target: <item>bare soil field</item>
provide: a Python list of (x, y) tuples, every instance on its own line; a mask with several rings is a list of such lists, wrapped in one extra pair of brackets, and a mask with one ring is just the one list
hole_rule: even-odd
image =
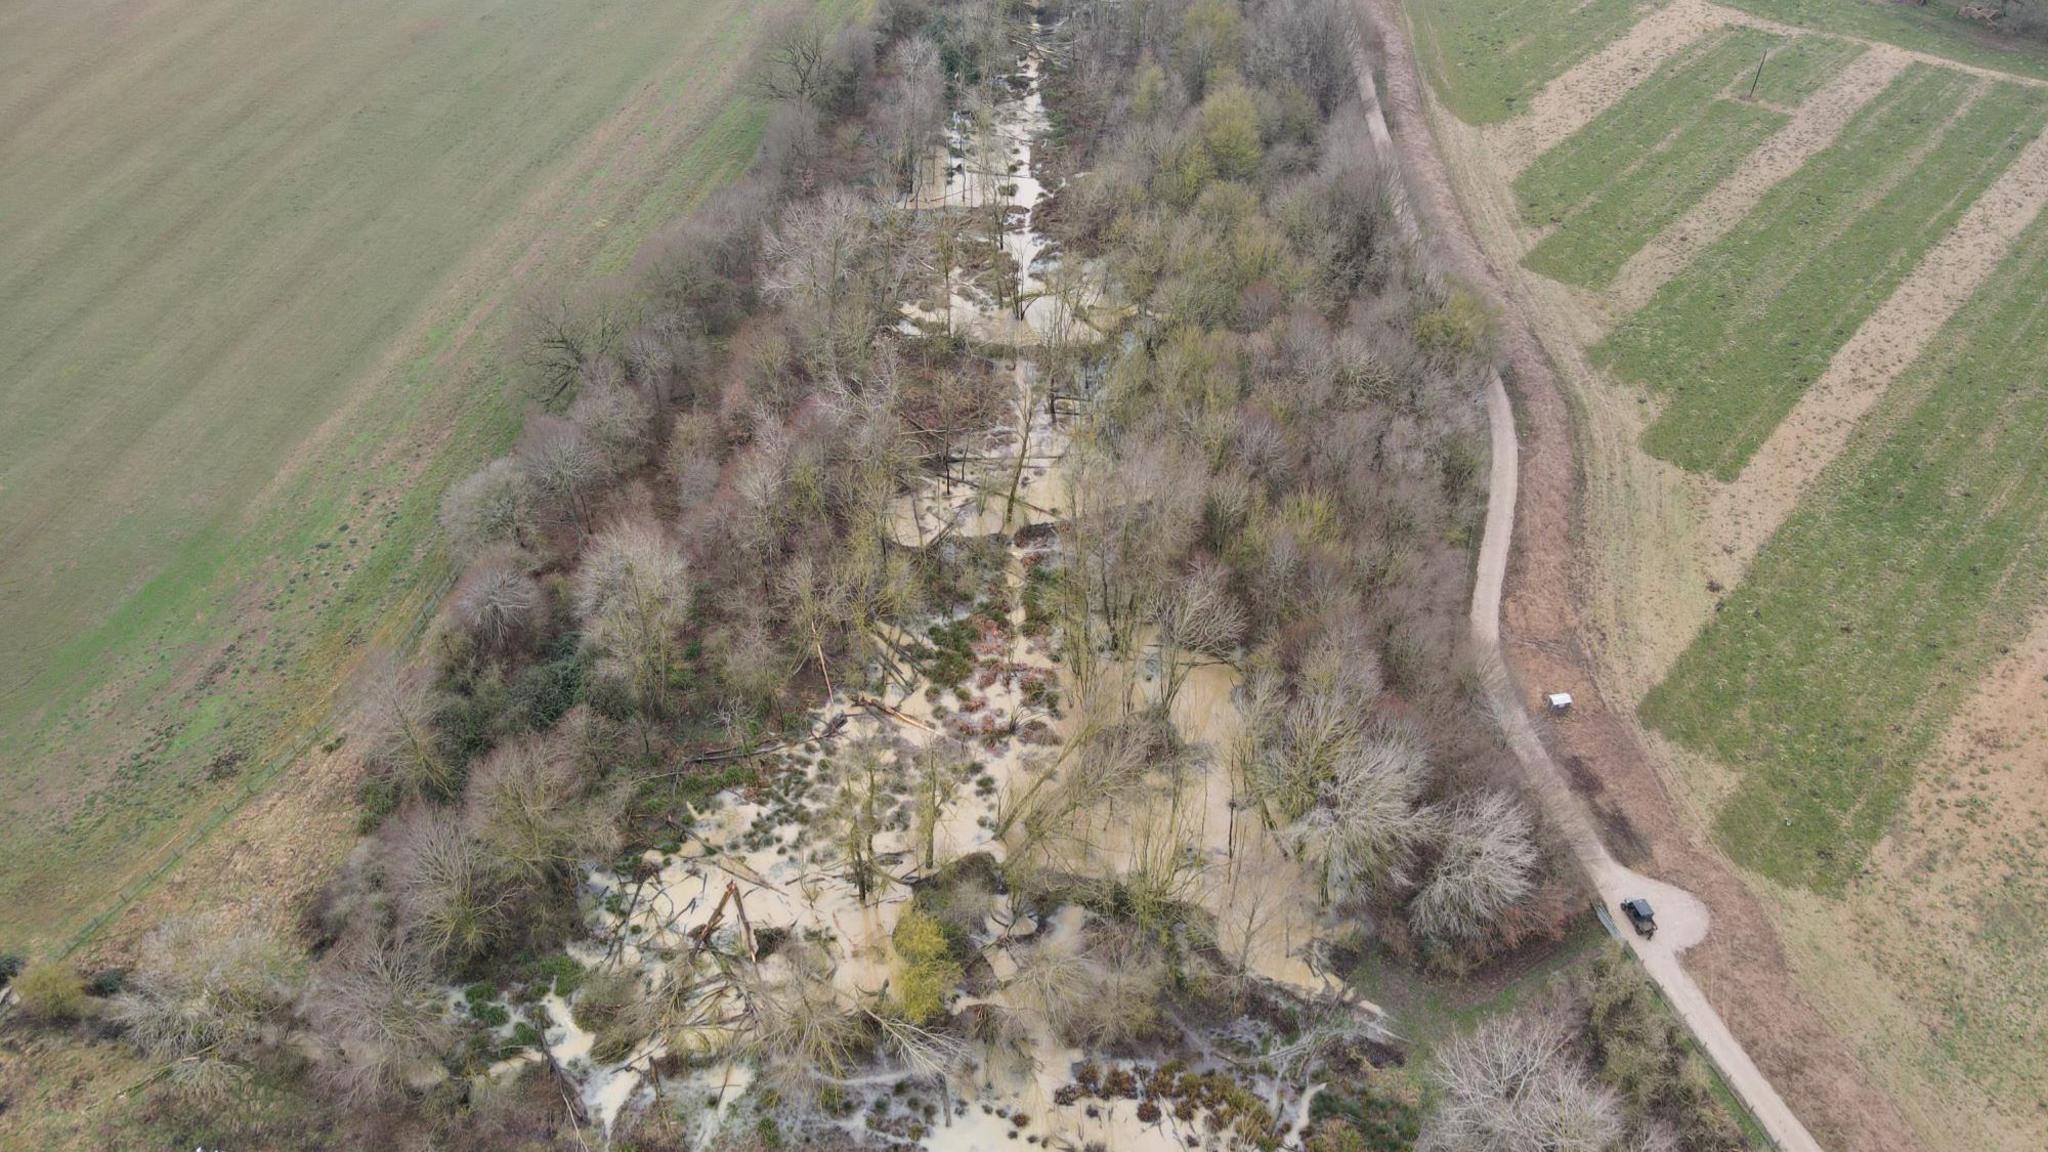
[(509, 286), (526, 274), (588, 276), (620, 268), (639, 240), (751, 156), (766, 111), (733, 95), (762, 16), (757, 4), (627, 2), (595, 8), (517, 0), (475, 4), (98, 0), (16, 6), (0, 33), (0, 353), (9, 361), (0, 456), (0, 832), (13, 849), (0, 867), (0, 943), (55, 949), (118, 895), (130, 895), (199, 833), (282, 773), (367, 648), (430, 602), (441, 579), (427, 543), (440, 486), (509, 436), (518, 405), (496, 363), (515, 305)]
[[(2021, 766), (2040, 760), (2044, 626), (2038, 618), (1974, 686), (1918, 768), (1899, 814), (1838, 900), (1780, 886), (1731, 865), (1708, 831), (1742, 776), (1637, 724), (1634, 707), (1671, 667), (1873, 404), (1989, 275), (2039, 209), (2039, 138), (2020, 151), (1828, 362), (1826, 373), (1733, 483), (1691, 474), (1647, 456), (1639, 443), (1658, 406), (1590, 366), (1583, 352), (1837, 136), (1845, 122), (1909, 64), (1959, 56), (1980, 77), (1996, 58), (1908, 36), (1884, 36), (1812, 98), (1738, 172), (1637, 255), (1606, 294), (1565, 286), (1517, 266), (1542, 234), (1518, 218), (1509, 182), (1543, 150), (1528, 142), (1569, 139), (1656, 70), (1609, 52), (1592, 54), (1529, 97), (1526, 107), (1566, 118), (1567, 131), (1517, 117), (1475, 128), (1390, 79), (1397, 137), (1427, 117), (1447, 185), (1421, 197), (1467, 219), (1485, 253), (1477, 268), (1510, 301), (1507, 345), (1526, 448), (1522, 518), (1507, 602), (1508, 649), (1523, 691), (1572, 690), (1581, 707), (1548, 737), (1604, 820), (1610, 845), (1624, 862), (1690, 886), (1713, 906), (1714, 930), (1686, 964), (1827, 1147), (2035, 1148), (2046, 1134), (2041, 1087), (2042, 972), (2039, 786)], [(1769, 3), (1712, 8), (1720, 23), (1786, 29)], [(1684, 7), (1673, 4), (1644, 19), (1683, 46)], [(1532, 370), (1512, 329), (1528, 322), (1546, 363)], [(1799, 19), (1798, 27), (1859, 37), (1865, 29)], [(1614, 42), (1663, 42), (1640, 25)], [(1565, 450), (1546, 454), (1546, 434)]]

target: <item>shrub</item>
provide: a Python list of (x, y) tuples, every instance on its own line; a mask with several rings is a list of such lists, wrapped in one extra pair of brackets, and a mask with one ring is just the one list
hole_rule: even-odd
[(128, 967), (113, 966), (94, 971), (85, 981), (85, 989), (90, 996), (101, 998), (110, 998), (120, 993), (127, 987), (130, 975)]
[(74, 967), (62, 961), (51, 960), (29, 962), (13, 980), (11, 985), (26, 1017), (44, 1023), (56, 1023), (76, 1020), (84, 1014), (86, 998), (84, 984)]
[(1424, 352), (1446, 364), (1484, 355), (1489, 348), (1490, 320), (1480, 299), (1466, 288), (1453, 288), (1442, 303), (1418, 316), (1414, 323), (1414, 339)]
[(905, 1019), (920, 1024), (936, 1018), (945, 1010), (947, 997), (962, 978), (962, 967), (953, 955), (942, 923), (932, 915), (913, 909), (905, 912), (897, 925), (892, 937), (897, 957), (892, 988), (896, 1011)]
[(1599, 1082), (1619, 1093), (1633, 1116), (1668, 1123), (1677, 1135), (1680, 1148), (1719, 1149), (1743, 1147), (1740, 1128), (1711, 1092), (1711, 1075), (1678, 1023), (1639, 967), (1620, 948), (1609, 948), (1577, 978), (1576, 989), (1586, 1008), (1585, 1034)]
[(282, 943), (260, 929), (232, 926), (219, 916), (172, 918), (153, 932), (144, 945), (141, 965), (126, 990), (113, 1001), (112, 1014), (144, 1056), (167, 1066), (173, 1084), (202, 1093), (220, 1092), (243, 1077), (263, 1049), (278, 1042), (298, 984), (294, 963)]
[(511, 686), (511, 698), (508, 703), (512, 716), (519, 726), (530, 732), (545, 732), (583, 700), (584, 657), (575, 653), (559, 659), (521, 669)]

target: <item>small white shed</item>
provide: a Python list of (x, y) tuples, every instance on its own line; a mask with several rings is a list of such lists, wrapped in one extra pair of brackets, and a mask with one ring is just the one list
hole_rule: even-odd
[(1571, 709), (1573, 702), (1572, 696), (1568, 693), (1548, 693), (1547, 704), (1549, 713), (1554, 716), (1563, 715)]

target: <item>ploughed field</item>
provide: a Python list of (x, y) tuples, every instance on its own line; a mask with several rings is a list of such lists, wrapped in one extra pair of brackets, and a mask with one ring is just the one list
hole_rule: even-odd
[(506, 380), (485, 371), (515, 310), (510, 284), (616, 270), (653, 224), (671, 217), (750, 158), (767, 112), (735, 94), (763, 12), (742, 0), (560, 4), (535, 0), (87, 2), (43, 0), (0, 13), (0, 404), (0, 840), (0, 939), (11, 947), (54, 948), (278, 771), (325, 713), (334, 690), (371, 642), (399, 640), (441, 581), (425, 551), (440, 486), (511, 433)]
[(1667, 546), (1643, 528), (1679, 508), (1678, 556), (1620, 564), (1652, 584), (1610, 644), (1640, 683), (1639, 718), (1670, 742), (1672, 767), (1720, 844), (1755, 879), (1825, 1000), (1928, 1132), (1963, 1132), (1988, 1147), (2037, 1147), (2047, 1103), (2048, 941), (2022, 925), (2048, 914), (2048, 801), (2036, 780), (2048, 712), (2048, 560), (2048, 218), (2048, 50), (1958, 21), (1955, 6), (1792, 0), (1439, 0), (1406, 5), (1421, 64), (1451, 124), (1451, 147), (1476, 151), (1474, 185), (1513, 214), (1503, 244), (1555, 325), (1587, 418), (1620, 434), (1585, 436), (1595, 478), (1625, 476), (1635, 487), (1588, 495), (1611, 506), (1615, 537), (1590, 546), (1610, 558)]

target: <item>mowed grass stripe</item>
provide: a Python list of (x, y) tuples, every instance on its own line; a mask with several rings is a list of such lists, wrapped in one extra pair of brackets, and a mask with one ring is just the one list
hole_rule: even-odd
[(1915, 64), (1848, 124), (1838, 140), (1765, 196), (1756, 209), (1594, 348), (1594, 357), (1622, 378), (1663, 394), (1667, 405), (1643, 437), (1646, 451), (1686, 468), (1732, 479), (1860, 325), (2048, 120), (2048, 96), (2034, 89), (1985, 82), (1945, 69)]
[(1541, 157), (1514, 183), (1524, 217), (1533, 224), (1557, 226), (1524, 257), (1525, 266), (1553, 278), (1591, 288), (1606, 288), (1631, 256), (1703, 198), (1791, 117), (1774, 105), (1797, 105), (1863, 51), (1859, 45), (1820, 37), (1786, 38), (1748, 28), (1728, 30), (1694, 45), (1564, 143)]
[(1508, 120), (1542, 86), (1623, 34), (1639, 19), (1663, 6), (1664, 0), (1434, 0), (1408, 7), (1416, 26), (1418, 55), (1445, 105), (1466, 123), (1481, 124)]
[(1675, 739), (1740, 771), (1741, 785), (1717, 819), (1717, 830), (1736, 859), (1784, 883), (1835, 891), (1857, 872), (1869, 847), (1884, 834), (1911, 784), (1914, 766), (1998, 652), (2023, 630), (2028, 613), (2048, 597), (2048, 214), (2036, 219), (1991, 277), (1893, 387), (1710, 624), (1642, 705), (1646, 720)]

